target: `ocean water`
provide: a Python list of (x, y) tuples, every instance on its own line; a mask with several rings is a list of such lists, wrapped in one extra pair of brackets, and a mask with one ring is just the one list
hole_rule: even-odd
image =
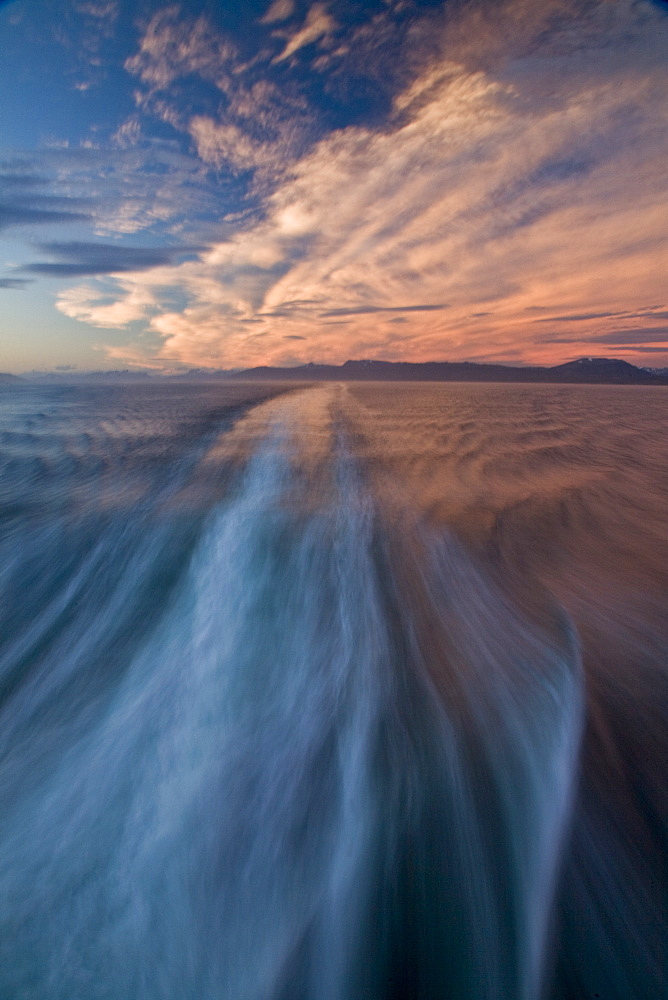
[(4, 1000), (576, 1000), (667, 996), (668, 691), (668, 394), (654, 387), (367, 384), (294, 387), (224, 383), (2, 387), (0, 407), (0, 996)]

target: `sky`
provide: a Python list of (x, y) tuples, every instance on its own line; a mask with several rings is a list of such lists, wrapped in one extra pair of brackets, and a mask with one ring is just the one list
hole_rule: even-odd
[(662, 0), (194, 0), (174, 4), (144, 0), (9, 0), (0, 11), (0, 371), (123, 369), (176, 372), (195, 367), (237, 368), (366, 358), (556, 364), (583, 356), (617, 357), (644, 366), (668, 366), (668, 4)]

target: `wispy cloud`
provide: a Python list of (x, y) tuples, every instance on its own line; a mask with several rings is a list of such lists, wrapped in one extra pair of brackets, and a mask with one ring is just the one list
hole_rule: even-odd
[[(117, 279), (108, 290), (88, 285), (78, 286), (64, 290), (58, 295), (57, 308), (66, 316), (101, 328), (116, 329), (123, 328), (133, 321), (145, 319), (158, 304), (150, 289), (143, 287), (136, 281), (126, 283)], [(141, 357), (144, 353), (140, 349), (132, 348), (132, 356)]]
[[(152, 18), (141, 41), (139, 52), (125, 61), (125, 68), (145, 85), (136, 94), (137, 105), (144, 114), (155, 115), (192, 139), (199, 157), (206, 165), (235, 174), (251, 171), (257, 183), (284, 173), (291, 162), (301, 154), (312, 137), (313, 116), (298, 86), (284, 79), (279, 84), (270, 78), (271, 48), (247, 61), (234, 43), (214, 30), (204, 17), (194, 20), (181, 18), (177, 7), (167, 7)], [(205, 96), (199, 106), (195, 100), (185, 100), (178, 86), (182, 80), (197, 78), (216, 89), (221, 96), (215, 115), (202, 109), (208, 105)], [(307, 19), (311, 32), (319, 25), (334, 23), (317, 6)]]
[[(142, 138), (135, 128), (122, 128), (111, 135), (111, 146), (46, 149), (32, 155), (26, 162), (33, 170), (0, 169), (0, 227), (74, 222), (86, 224), (98, 236), (118, 236), (148, 230), (164, 235), (165, 230), (202, 232), (206, 217), (220, 218), (218, 198), (226, 193), (226, 185), (211, 177), (200, 160), (182, 152), (175, 142)], [(220, 226), (217, 222), (215, 231), (220, 235)]]
[(203, 116), (194, 116), (190, 119), (188, 130), (194, 141), (199, 155), (205, 162), (219, 168), (225, 166), (233, 172), (250, 170), (262, 167), (270, 167), (275, 163), (277, 155), (276, 142), (265, 142), (249, 135), (244, 129), (233, 123), (220, 123), (209, 117)]
[(649, 327), (635, 327), (626, 329), (616, 330), (603, 334), (590, 335), (580, 339), (564, 337), (555, 337), (546, 342), (557, 344), (568, 343), (600, 344), (633, 346), (645, 343), (668, 343), (668, 325)]
[(65, 243), (57, 242), (41, 244), (39, 248), (43, 253), (56, 258), (56, 262), (38, 262), (23, 266), (20, 270), (31, 274), (49, 276), (84, 276), (130, 272), (135, 273), (161, 267), (185, 256), (193, 257), (207, 248), (200, 246), (176, 246), (160, 248), (152, 248), (74, 241)]
[(22, 166), (19, 161), (12, 166), (4, 167), (0, 162), (0, 231), (13, 227), (61, 224), (90, 221), (90, 200), (70, 195), (66, 191), (56, 192), (50, 189), (50, 177), (42, 173), (37, 173), (32, 168), (16, 169)]
[(20, 290), (30, 283), (30, 279), (8, 278), (0, 278), (0, 289), (9, 290)]
[[(666, 119), (666, 82), (651, 68), (639, 74), (636, 62), (620, 60), (611, 75), (609, 52), (602, 46), (569, 53), (570, 75), (551, 87), (549, 94), (533, 94), (535, 52), (501, 73), (469, 68), (461, 63), (438, 59), (395, 98), (395, 121), (381, 130), (352, 126), (325, 136), (291, 166), (265, 198), (263, 217), (205, 255), (196, 272), (189, 263), (174, 269), (169, 279), (184, 288), (189, 303), (182, 311), (153, 312), (149, 325), (165, 339), (165, 351), (185, 361), (216, 357), (227, 365), (284, 359), (284, 322), (307, 341), (309, 354), (335, 361), (359, 353), (398, 357), (469, 357), (485, 343), (487, 356), (548, 357), (552, 349), (531, 332), (531, 308), (540, 304), (551, 311), (545, 322), (603, 321), (618, 303), (639, 303), (657, 295), (654, 262), (665, 238), (660, 211), (668, 186), (660, 164), (668, 151), (659, 122)], [(233, 169), (271, 159), (273, 149), (249, 142), (227, 126), (209, 124), (209, 147), (197, 146), (207, 160), (225, 156)], [(644, 26), (628, 11), (625, 25), (635, 47), (653, 49), (651, 11), (643, 10)], [(250, 319), (263, 319), (261, 351), (248, 332)], [(349, 319), (345, 340), (323, 319)], [(638, 187), (638, 170), (646, 181), (630, 205), (629, 186)], [(399, 310), (407, 323), (389, 326)], [(548, 64), (556, 42), (548, 41)], [(467, 41), (466, 61), (474, 60)]]
[(284, 21), (288, 19), (294, 14), (296, 7), (295, 0), (274, 0), (260, 21), (261, 24), (272, 24)]
[(319, 314), (322, 318), (333, 317), (385, 313), (402, 313), (439, 311), (448, 308), (448, 304), (428, 304), (426, 305), (416, 305), (376, 306), (372, 305), (353, 308), (345, 308), (333, 309)]
[(140, 43), (139, 51), (125, 61), (125, 68), (152, 88), (164, 89), (177, 78), (197, 73), (208, 79), (223, 81), (237, 57), (236, 46), (213, 31), (204, 17), (185, 24), (180, 19), (178, 6), (170, 4), (154, 15), (147, 26)]
[(78, 222), (90, 220), (90, 215), (80, 212), (27, 206), (14, 203), (0, 203), (0, 230), (6, 229), (13, 226), (31, 226), (49, 224), (58, 224)]
[[(596, 338), (625, 336), (628, 347), (658, 334), (646, 303), (662, 301), (658, 261), (665, 252), (665, 204), (668, 197), (668, 86), (665, 72), (664, 11), (642, 0), (595, 3), (588, 0), (503, 0), (491, 6), (481, 0), (431, 9), (396, 3), (347, 25), (335, 6), (275, 0), (255, 22), (253, 52), (240, 36), (233, 41), (204, 17), (190, 18), (174, 6), (164, 7), (145, 24), (136, 52), (124, 62), (136, 91), (136, 111), (111, 133), (107, 150), (57, 150), (59, 182), (71, 193), (84, 173), (97, 239), (146, 231), (161, 248), (51, 243), (45, 259), (25, 265), (28, 273), (63, 277), (117, 275), (116, 280), (86, 284), (60, 292), (58, 306), (66, 315), (106, 329), (141, 321), (148, 332), (151, 353), (188, 363), (233, 366), (305, 357), (339, 362), (353, 355), (412, 359), (480, 357), (550, 362), (559, 343), (596, 343)], [(351, 80), (382, 93), (382, 113), (363, 113), (330, 127)], [(154, 120), (175, 130), (173, 143), (147, 139)], [(22, 197), (17, 203), (25, 212), (72, 210)], [(186, 259), (161, 247), (189, 242), (197, 259)], [(143, 349), (134, 343), (127, 347), (136, 362)]]
[(141, 126), (138, 117), (134, 116), (129, 118), (119, 126), (111, 138), (112, 143), (121, 149), (137, 146), (141, 136)]
[(317, 2), (313, 4), (309, 10), (305, 21), (301, 28), (289, 35), (283, 51), (275, 58), (274, 62), (280, 62), (289, 58), (302, 48), (330, 35), (337, 27), (335, 20), (330, 15), (326, 4)]
[(618, 313), (606, 312), (594, 312), (593, 313), (571, 314), (542, 317), (533, 321), (537, 323), (546, 323), (550, 324), (557, 323), (573, 323), (588, 322), (594, 320), (613, 317), (619, 315)]

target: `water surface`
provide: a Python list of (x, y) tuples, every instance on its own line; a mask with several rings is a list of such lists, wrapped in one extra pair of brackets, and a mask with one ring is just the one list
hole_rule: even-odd
[(157, 384), (126, 386), (27, 386), (1, 390), (0, 415), (0, 994), (3, 998), (144, 1000), (466, 1000), (665, 997), (668, 515), (668, 399), (661, 388), (378, 384), (284, 386)]

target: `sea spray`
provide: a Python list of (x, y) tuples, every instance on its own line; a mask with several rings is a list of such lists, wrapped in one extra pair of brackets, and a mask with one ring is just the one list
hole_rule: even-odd
[[(422, 566), (423, 588), (408, 596), (393, 568), (395, 543), (338, 435), (333, 450), (329, 500), (313, 510), (314, 485), (299, 470), (288, 432), (272, 432), (250, 463), (234, 496), (211, 513), (180, 581), (170, 589), (159, 622), (146, 633), (112, 695), (96, 702), (100, 714), (76, 735), (52, 733), (50, 765), (5, 818), (1, 847), (5, 958), (0, 975), (4, 995), (42, 998), (220, 998), (258, 1000), (311, 1000), (538, 997), (543, 947), (561, 831), (567, 817), (579, 722), (578, 656), (569, 638), (560, 647), (511, 612), (450, 543), (438, 541), (431, 565)], [(138, 571), (130, 559), (123, 567), (130, 601)], [(441, 638), (425, 648), (425, 615)], [(143, 559), (157, 558), (163, 542), (140, 550)], [(83, 668), (74, 644), (72, 674)]]
[(493, 583), (453, 537), (428, 533), (422, 538), (422, 551), (431, 553), (413, 575), (413, 585), (404, 602), (412, 611), (415, 661), (430, 678), (449, 723), (447, 758), (458, 760), (458, 774), (445, 793), (456, 818), (454, 832), (443, 844), (444, 851), (459, 857), (455, 895), (461, 923), (448, 946), (455, 944), (453, 963), (459, 976), (469, 967), (470, 981), (463, 980), (458, 996), (531, 998), (541, 995), (547, 941), (552, 927), (552, 909), (556, 880), (570, 827), (583, 718), (583, 695), (579, 644), (571, 622), (559, 607), (533, 620), (519, 611), (497, 583)]

